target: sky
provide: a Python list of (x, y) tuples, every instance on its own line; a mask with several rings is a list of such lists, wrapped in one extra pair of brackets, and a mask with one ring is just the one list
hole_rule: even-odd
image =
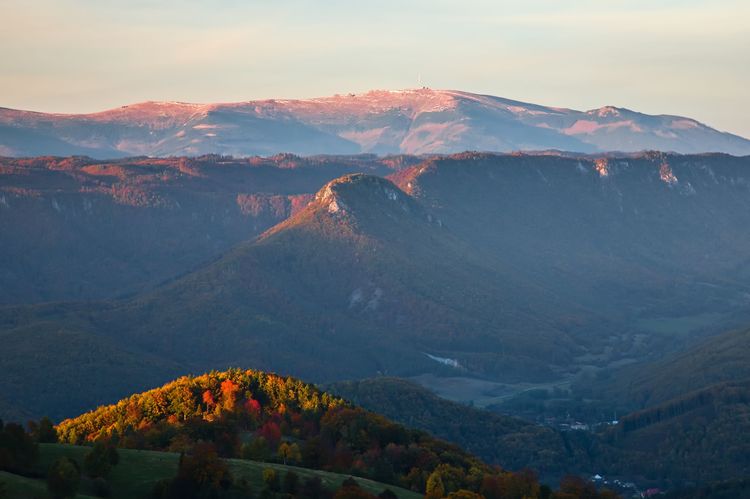
[(414, 88), (420, 85), (490, 94), (538, 104), (586, 110), (612, 104), (652, 114), (673, 114), (689, 116), (721, 130), (750, 137), (750, 0), (345, 0), (0, 0), (0, 106), (51, 112), (91, 112), (147, 100), (224, 102), (271, 98), (301, 98), (380, 89)]

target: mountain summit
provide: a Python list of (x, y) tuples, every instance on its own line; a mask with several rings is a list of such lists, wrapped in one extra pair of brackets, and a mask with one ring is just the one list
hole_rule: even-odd
[(441, 225), (440, 221), (425, 211), (420, 204), (393, 184), (390, 180), (377, 176), (358, 173), (343, 176), (330, 181), (320, 189), (303, 213), (284, 222), (270, 230), (267, 236), (296, 225), (306, 224), (314, 217), (320, 218), (323, 223), (329, 225), (335, 224), (339, 229), (346, 227), (355, 232), (381, 235), (388, 234), (387, 239), (403, 237), (404, 230), (411, 234), (419, 226), (434, 224), (437, 228)]
[(417, 154), (448, 153), (469, 150), (491, 151), (542, 150), (553, 149), (588, 153), (606, 151), (632, 152), (651, 149), (684, 153), (721, 152), (737, 155), (750, 154), (750, 140), (716, 130), (693, 119), (667, 115), (649, 115), (611, 106), (587, 111), (541, 106), (498, 97), (451, 90), (422, 89), (379, 91), (300, 100), (269, 100), (216, 104), (194, 104), (171, 102), (147, 102), (91, 114), (48, 114), (0, 108), (0, 154), (11, 156), (83, 154), (101, 158), (134, 155), (165, 156), (217, 153), (240, 156), (274, 154), (281, 151), (302, 154), (402, 153)]

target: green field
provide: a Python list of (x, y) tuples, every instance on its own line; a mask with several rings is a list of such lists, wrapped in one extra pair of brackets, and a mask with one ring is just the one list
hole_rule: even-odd
[[(0, 471), (0, 484), (4, 484), (4, 489), (0, 487), (0, 490), (4, 490), (5, 495), (2, 498), (15, 499), (40, 499), (48, 497), (45, 482), (41, 480), (27, 478)], [(93, 497), (79, 493), (76, 498), (87, 499)]]
[[(164, 478), (171, 478), (176, 474), (179, 456), (175, 453), (123, 449), (119, 449), (119, 464), (113, 467), (108, 480), (112, 490), (110, 497), (114, 499), (128, 499), (148, 497), (155, 483)], [(230, 469), (235, 480), (244, 478), (250, 482), (256, 493), (263, 488), (262, 473), (265, 468), (272, 468), (278, 470), (282, 476), (289, 470), (296, 472), (302, 480), (311, 476), (319, 476), (325, 486), (335, 490), (349, 476), (333, 473), (272, 463), (266, 463), (235, 459), (228, 459)], [(34, 499), (47, 497), (45, 480), (39, 479), (30, 479), (0, 471), (0, 482), (5, 483), (8, 499)], [(58, 457), (67, 456), (81, 463), (88, 447), (59, 444), (40, 444), (40, 454), (37, 466), (39, 471), (45, 471)], [(355, 478), (362, 488), (377, 495), (388, 487), (401, 499), (420, 499), (422, 495), (411, 491), (361, 478)], [(88, 484), (82, 481), (81, 490), (77, 498), (89, 498)]]

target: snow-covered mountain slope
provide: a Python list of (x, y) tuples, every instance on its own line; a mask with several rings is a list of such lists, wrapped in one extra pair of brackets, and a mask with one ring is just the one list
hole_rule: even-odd
[(372, 92), (302, 100), (270, 100), (220, 104), (192, 104), (169, 102), (147, 102), (93, 114), (65, 115), (0, 109), (0, 154), (12, 156), (55, 154), (84, 154), (96, 157), (113, 157), (137, 154), (155, 156), (212, 154), (263, 155), (285, 152), (301, 154), (400, 153), (416, 154), (457, 152), (466, 150), (503, 151), (556, 149), (579, 152), (662, 150), (682, 153), (723, 152), (736, 155), (750, 154), (750, 140), (716, 130), (689, 118), (664, 115), (653, 116), (610, 106), (584, 112), (569, 109), (540, 106), (497, 97), (450, 90), (423, 89)]

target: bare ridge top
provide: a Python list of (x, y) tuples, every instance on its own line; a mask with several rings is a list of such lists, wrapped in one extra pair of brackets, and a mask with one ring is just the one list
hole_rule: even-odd
[(90, 114), (56, 114), (0, 109), (0, 154), (8, 156), (59, 155), (88, 155), (99, 159), (132, 155), (165, 156), (220, 154), (239, 156), (268, 155), (286, 152), (304, 155), (319, 154), (395, 153), (416, 154), (452, 153), (470, 150), (499, 152), (553, 150), (589, 153), (655, 150), (685, 153), (722, 152), (737, 155), (750, 154), (750, 140), (714, 129), (691, 118), (668, 115), (649, 115), (621, 107), (606, 106), (586, 111), (533, 104), (495, 96), (459, 91), (422, 88), (392, 91), (382, 90), (307, 99), (271, 99), (229, 103), (196, 104), (177, 102), (144, 102)]

